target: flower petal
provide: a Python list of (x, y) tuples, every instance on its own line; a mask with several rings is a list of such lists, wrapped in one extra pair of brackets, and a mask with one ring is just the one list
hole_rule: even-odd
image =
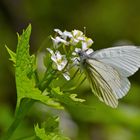
[(82, 42), (82, 51), (84, 51), (88, 49), (87, 43), (86, 42)]
[(72, 32), (64, 31), (63, 34), (63, 36), (71, 38), (73, 37), (71, 33)]
[(81, 51), (83, 49), (79, 48), (75, 48), (75, 52), (77, 53)]
[(49, 48), (46, 49), (50, 52), (51, 56), (52, 55), (54, 54), (53, 50)]
[(58, 33), (60, 35), (64, 34), (63, 33), (60, 29), (54, 29), (54, 31)]
[(78, 30), (74, 30), (72, 31), (73, 35), (79, 37), (77, 36), (82, 36), (83, 34), (84, 33)]
[(57, 60), (62, 60), (62, 56), (59, 51), (56, 51), (56, 54), (55, 52)]
[(88, 38), (86, 42), (87, 42), (87, 46), (89, 47), (93, 44), (93, 40), (90, 38)]

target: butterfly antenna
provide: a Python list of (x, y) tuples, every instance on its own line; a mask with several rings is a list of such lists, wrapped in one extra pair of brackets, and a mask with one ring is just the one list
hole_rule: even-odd
[(62, 85), (62, 88), (67, 86), (76, 76), (80, 69), (78, 68), (69, 81), (68, 81)]
[(65, 91), (65, 92), (69, 92), (77, 89), (83, 84), (86, 79), (86, 77), (84, 77), (80, 83), (75, 86), (71, 87), (70, 89)]

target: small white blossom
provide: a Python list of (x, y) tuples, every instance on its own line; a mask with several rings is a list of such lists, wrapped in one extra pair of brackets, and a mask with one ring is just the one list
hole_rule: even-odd
[(93, 43), (92, 39), (88, 38), (85, 38), (85, 41), (82, 41), (82, 50), (84, 51), (88, 49)]
[[(67, 38), (72, 38), (72, 36), (71, 32), (66, 31), (62, 32), (62, 31), (58, 29), (54, 29), (54, 31), (58, 33), (61, 37), (63, 39), (64, 39), (66, 42)], [(63, 42), (62, 41), (62, 43), (63, 43)]]
[(56, 46), (60, 43), (62, 43), (66, 45), (70, 44), (65, 40), (61, 38), (58, 36), (55, 38), (51, 37), (51, 38)]
[(73, 30), (72, 33), (74, 37), (79, 37), (83, 36), (83, 32), (78, 30)]
[(54, 29), (54, 31), (60, 35), (64, 34), (63, 33), (60, 29)]
[(72, 38), (73, 37), (71, 33), (72, 32), (64, 31), (62, 35), (62, 38), (67, 39), (67, 37)]
[[(84, 35), (82, 31), (76, 30), (74, 30), (71, 32), (66, 31), (62, 32), (62, 31), (58, 29), (54, 29), (54, 31), (58, 33), (60, 35), (55, 38), (52, 38), (53, 41), (55, 45), (58, 45), (58, 43), (62, 43), (66, 45), (70, 45), (69, 44), (76, 46), (74, 45), (77, 45), (80, 41), (82, 45), (82, 50), (87, 50), (93, 43), (92, 39), (88, 38)], [(67, 41), (67, 39), (68, 38), (71, 40)]]
[(60, 55), (62, 54), (58, 51), (55, 52), (55, 53), (49, 48), (46, 49), (51, 53), (51, 57), (52, 61), (56, 64), (58, 70), (61, 71), (64, 69), (68, 61), (67, 60), (65, 55)]
[(78, 30), (73, 30), (72, 33), (73, 37), (71, 39), (71, 44), (73, 45), (77, 45), (80, 41), (84, 41), (85, 40), (85, 36), (84, 36), (83, 32), (82, 32)]
[(91, 38), (87, 38), (86, 42), (88, 47), (89, 47), (93, 44), (93, 40)]
[(84, 51), (80, 48), (75, 48), (75, 50), (76, 54), (81, 51)]

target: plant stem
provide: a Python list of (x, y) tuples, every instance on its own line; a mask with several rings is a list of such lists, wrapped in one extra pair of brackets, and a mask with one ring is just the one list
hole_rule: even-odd
[(9, 140), (12, 136), (14, 132), (18, 126), (25, 116), (31, 107), (34, 103), (35, 101), (31, 99), (24, 99), (24, 101), (21, 106), (21, 107), (18, 111), (12, 124), (11, 125), (3, 138), (3, 140)]

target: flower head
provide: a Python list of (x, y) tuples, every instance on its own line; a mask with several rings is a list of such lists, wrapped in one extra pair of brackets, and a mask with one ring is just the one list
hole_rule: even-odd
[[(56, 37), (59, 37), (64, 40), (67, 41), (67, 38), (71, 38), (72, 36), (71, 32), (66, 31), (66, 29), (63, 33), (62, 31), (58, 29), (54, 29), (55, 32), (59, 34), (60, 35)], [(63, 41), (62, 43), (64, 43)]]
[(72, 36), (71, 41), (70, 41), (72, 45), (76, 45), (81, 41), (83, 41), (85, 36), (84, 36), (83, 32), (82, 32), (78, 30), (73, 30), (72, 32)]
[(68, 61), (67, 60), (65, 55), (61, 55), (61, 53), (59, 51), (53, 52), (54, 51), (49, 48), (46, 49), (51, 53), (51, 58), (53, 62), (54, 62), (57, 67), (58, 70), (61, 71), (64, 69)]
[[(93, 43), (93, 40), (90, 38), (86, 37), (84, 33), (82, 31), (78, 30), (73, 30), (70, 32), (66, 31), (66, 29), (63, 33), (62, 31), (58, 29), (54, 29), (54, 30), (57, 34), (57, 35), (54, 39), (52, 36), (52, 39), (56, 47), (54, 48), (55, 50), (55, 54), (53, 51), (53, 54), (51, 49), (50, 53), (52, 54), (51, 58), (54, 62), (56, 64), (57, 68), (59, 71), (63, 70), (67, 63), (66, 54), (69, 57), (71, 57), (70, 59), (72, 63), (77, 64), (79, 64), (80, 60), (80, 58), (78, 54), (79, 51), (85, 52), (88, 55), (94, 51), (91, 49), (90, 48)], [(62, 44), (63, 48), (61, 50), (63, 49), (66, 55), (61, 55), (59, 51), (58, 52), (60, 44)], [(68, 74), (65, 74), (68, 72), (64, 73), (63, 72), (63, 76), (67, 78), (65, 79), (68, 79)], [(70, 46), (71, 47), (66, 47), (66, 46)]]
[(82, 50), (84, 51), (88, 50), (91, 45), (93, 44), (93, 40), (89, 38), (85, 37), (85, 39), (86, 40), (82, 41)]

